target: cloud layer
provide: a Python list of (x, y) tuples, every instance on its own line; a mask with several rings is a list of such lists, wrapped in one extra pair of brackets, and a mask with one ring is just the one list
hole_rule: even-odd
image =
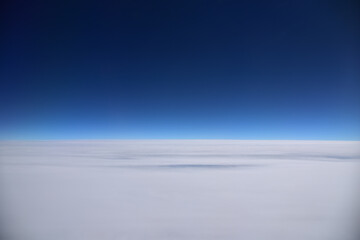
[(130, 141), (20, 141), (0, 143), (1, 169), (1, 193), (0, 202), (3, 240), (35, 239), (40, 240), (68, 240), (163, 239), (265, 239), (317, 240), (340, 239), (355, 239), (355, 228), (358, 216), (357, 212), (359, 176), (359, 142), (293, 141), (241, 141), (219, 140), (134, 140)]

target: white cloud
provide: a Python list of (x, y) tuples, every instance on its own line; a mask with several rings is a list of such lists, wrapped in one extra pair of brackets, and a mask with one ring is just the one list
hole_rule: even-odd
[(133, 141), (57, 141), (0, 142), (1, 165), (1, 188), (0, 203), (4, 240), (67, 240), (168, 239), (247, 239), (312, 240), (349, 239), (354, 235), (356, 212), (359, 167), (359, 142), (281, 141), (174, 140), (165, 140)]

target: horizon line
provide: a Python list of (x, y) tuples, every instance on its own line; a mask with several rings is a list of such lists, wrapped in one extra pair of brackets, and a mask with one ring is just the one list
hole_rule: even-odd
[(220, 141), (218, 140), (225, 141), (313, 141), (336, 142), (345, 141), (348, 142), (360, 142), (360, 139), (356, 140), (342, 139), (343, 140), (329, 139), (246, 139), (224, 138), (73, 138), (75, 139), (67, 138), (61, 138), (37, 139), (0, 139), (0, 142), (6, 142), (29, 141), (175, 141), (179, 140), (186, 141)]

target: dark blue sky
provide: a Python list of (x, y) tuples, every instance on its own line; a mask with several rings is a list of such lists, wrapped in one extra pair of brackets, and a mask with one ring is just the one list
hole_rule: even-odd
[(356, 1), (343, 0), (249, 1), (206, 0), (156, 1), (151, 0), (141, 1), (78, 1), (74, 0), (30, 1), (11, 0), (6, 3), (2, 15), (1, 63), (0, 74), (2, 85), (0, 92), (0, 138), (8, 139), (171, 138), (287, 139), (360, 140), (359, 6)]

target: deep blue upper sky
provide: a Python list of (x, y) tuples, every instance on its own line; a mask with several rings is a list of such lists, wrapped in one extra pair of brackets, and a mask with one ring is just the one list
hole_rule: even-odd
[(48, 0), (30, 1), (11, 0), (7, 3), (2, 14), (4, 35), (1, 40), (1, 54), (0, 77), (3, 83), (0, 90), (0, 139), (11, 139), (172, 138), (286, 139), (360, 140), (360, 106), (359, 71), (360, 61), (359, 6), (356, 1), (344, 0), (288, 0), (268, 1), (186, 0), (174, 1), (136, 0), (104, 1)]

